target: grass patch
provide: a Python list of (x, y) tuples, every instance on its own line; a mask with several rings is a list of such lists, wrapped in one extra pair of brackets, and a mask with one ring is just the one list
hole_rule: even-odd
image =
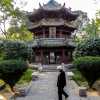
[(87, 86), (88, 84), (86, 80), (85, 79), (78, 70), (75, 70), (73, 71), (74, 75), (72, 78), (79, 86)]
[(2, 89), (0, 90), (0, 94), (8, 93), (11, 92), (11, 89), (9, 85), (5, 83), (2, 79), (0, 79), (0, 86), (4, 85), (5, 84), (5, 85), (4, 89)]
[(4, 81), (0, 79), (0, 86), (4, 85), (6, 83)]
[(33, 70), (31, 69), (27, 69), (24, 73), (20, 79), (17, 83), (18, 84), (23, 84), (28, 83), (32, 80), (32, 76)]

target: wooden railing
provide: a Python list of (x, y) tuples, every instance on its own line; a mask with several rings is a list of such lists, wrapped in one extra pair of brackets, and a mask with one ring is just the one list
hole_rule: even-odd
[(63, 38), (41, 38), (37, 39), (36, 38), (33, 42), (32, 40), (31, 46), (65, 46), (69, 44), (72, 45), (74, 45), (74, 43), (72, 39), (66, 38), (67, 39)]

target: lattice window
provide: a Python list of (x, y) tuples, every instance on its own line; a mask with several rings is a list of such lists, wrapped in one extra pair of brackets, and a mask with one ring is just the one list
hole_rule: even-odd
[(56, 27), (50, 27), (49, 30), (49, 34), (50, 38), (55, 38), (56, 36)]

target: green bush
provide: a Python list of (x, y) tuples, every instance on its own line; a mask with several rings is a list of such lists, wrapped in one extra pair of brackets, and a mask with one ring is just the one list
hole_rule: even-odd
[(0, 73), (15, 73), (16, 72), (25, 70), (27, 67), (27, 63), (25, 61), (19, 60), (3, 60), (5, 61), (1, 61), (0, 64)]
[(76, 59), (75, 59), (73, 63), (76, 68), (80, 71), (83, 76), (87, 81), (90, 88), (91, 88), (95, 81), (99, 78), (100, 78), (100, 57), (91, 57), (87, 56), (89, 57), (80, 57)]
[(0, 40), (0, 61), (3, 60), (4, 56), (4, 44), (2, 40)]
[(28, 59), (28, 47), (24, 42), (18, 41), (5, 41), (4, 46), (5, 58), (3, 59), (20, 59), (18, 58), (23, 59), (25, 60)]
[(25, 61), (19, 60), (4, 60), (6, 61), (1, 61), (0, 64), (0, 78), (2, 79), (11, 86), (11, 89), (13, 87), (23, 74), (24, 70), (25, 72), (27, 68), (27, 63)]
[(4, 41), (0, 41), (0, 60), (4, 60), (15, 59), (30, 60), (32, 55), (33, 50), (32, 49), (31, 47), (28, 47), (28, 43), (26, 42), (20, 41), (16, 41), (2, 40)]
[(90, 40), (83, 41), (77, 45), (77, 46), (73, 55), (74, 55), (75, 58), (83, 56), (100, 56), (100, 39), (88, 39)]
[(87, 86), (87, 82), (80, 72), (77, 70), (73, 70), (74, 76), (71, 78), (80, 86)]

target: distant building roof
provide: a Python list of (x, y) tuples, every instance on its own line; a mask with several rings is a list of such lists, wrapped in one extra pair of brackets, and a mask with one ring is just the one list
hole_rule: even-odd
[(38, 21), (44, 18), (62, 18), (70, 21), (71, 19), (71, 21), (76, 19), (78, 16), (78, 14), (77, 13), (73, 13), (70, 8), (66, 8), (65, 6), (65, 2), (64, 5), (59, 4), (59, 3), (54, 0), (51, 0), (46, 4), (41, 5), (39, 2), (40, 7), (39, 8), (34, 10), (35, 11), (28, 15), (29, 19), (29, 20), (33, 22)]
[(54, 0), (50, 0), (47, 4), (45, 4), (42, 6), (41, 7), (46, 10), (57, 10), (62, 8), (61, 4), (60, 4)]

